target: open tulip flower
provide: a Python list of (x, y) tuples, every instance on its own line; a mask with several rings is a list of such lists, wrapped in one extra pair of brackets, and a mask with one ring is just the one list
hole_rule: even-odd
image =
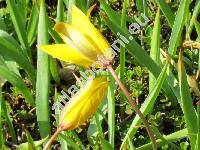
[(106, 39), (101, 34), (98, 29), (96, 29), (87, 16), (80, 10), (75, 6), (73, 6), (72, 9), (72, 19), (71, 24), (63, 23), (58, 23), (54, 26), (54, 30), (58, 33), (65, 43), (66, 44), (57, 44), (41, 46), (40, 49), (52, 56), (61, 60), (86, 67), (90, 67), (93, 64), (98, 60), (98, 56), (104, 56), (104, 59), (109, 62), (112, 58), (112, 54), (110, 48), (110, 46)]
[[(61, 44), (45, 45), (38, 48), (58, 59), (74, 64), (83, 66), (87, 68), (90, 67), (103, 67), (108, 69), (118, 84), (122, 91), (129, 101), (133, 108), (137, 113), (140, 117), (154, 145), (156, 145), (155, 138), (150, 128), (148, 123), (135, 102), (131, 97), (129, 93), (119, 79), (117, 75), (112, 67), (113, 54), (109, 44), (99, 31), (93, 25), (85, 14), (75, 6), (73, 6), (72, 9), (71, 24), (63, 23), (56, 23), (54, 30), (58, 33), (65, 43), (66, 44)], [(49, 147), (51, 143), (61, 131), (66, 130), (71, 130), (76, 128), (87, 120), (97, 109), (103, 97), (105, 91), (108, 83), (105, 77), (100, 77), (93, 80), (89, 80), (87, 84), (74, 96), (70, 102), (61, 112), (58, 129), (47, 143), (45, 147), (45, 150)]]

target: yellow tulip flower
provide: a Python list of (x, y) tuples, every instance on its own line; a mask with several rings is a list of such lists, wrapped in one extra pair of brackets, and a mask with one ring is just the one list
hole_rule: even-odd
[(112, 57), (112, 53), (110, 49), (110, 45), (109, 44), (99, 31), (100, 30), (96, 29), (87, 16), (80, 10), (75, 6), (73, 6), (72, 9), (72, 20), (71, 24), (63, 23), (58, 23), (54, 26), (54, 30), (58, 33), (65, 43), (66, 44), (59, 44), (47, 45), (39, 47), (42, 50), (52, 56), (61, 60), (68, 62), (86, 67), (89, 67), (97, 61), (99, 55), (104, 56), (105, 60), (110, 61), (111, 61)]
[(97, 109), (101, 102), (103, 98), (108, 85), (108, 82), (106, 77), (99, 77), (92, 79), (92, 78), (88, 80), (84, 86), (73, 96), (69, 102), (63, 109), (60, 114), (59, 123), (59, 129), (62, 130), (72, 130), (83, 124), (89, 118), (90, 118)]

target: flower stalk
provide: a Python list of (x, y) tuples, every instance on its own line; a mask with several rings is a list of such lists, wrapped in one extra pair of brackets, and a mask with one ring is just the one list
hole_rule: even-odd
[(61, 128), (58, 128), (56, 131), (49, 140), (44, 147), (43, 150), (48, 150), (51, 144), (56, 138), (58, 135), (58, 133), (59, 135), (62, 130)]
[(156, 140), (152, 131), (150, 127), (148, 122), (147, 121), (138, 107), (135, 101), (135, 100), (132, 99), (129, 93), (118, 77), (116, 73), (110, 64), (109, 66), (108, 64), (107, 68), (108, 70), (112, 75), (119, 86), (119, 87), (130, 103), (136, 113), (138, 114), (142, 121), (150, 138), (152, 142), (152, 146), (153, 150), (156, 150), (157, 148)]

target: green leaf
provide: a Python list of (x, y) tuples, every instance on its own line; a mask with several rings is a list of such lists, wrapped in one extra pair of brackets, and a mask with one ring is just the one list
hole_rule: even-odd
[[(187, 137), (188, 131), (187, 133), (187, 129), (184, 129), (173, 133), (166, 136), (162, 136), (169, 142), (174, 142), (186, 137)], [(151, 143), (147, 143), (149, 144), (146, 144), (137, 148), (136, 150), (144, 150), (151, 149)], [(162, 146), (164, 144), (162, 140), (158, 139), (157, 141), (156, 139), (156, 142), (158, 146)]]
[[(161, 90), (163, 84), (165, 80), (167, 75), (166, 72), (168, 66), (168, 62), (167, 61), (162, 71), (159, 76), (154, 85), (154, 88), (153, 89), (145, 100), (140, 109), (144, 116), (146, 116), (152, 109), (157, 98), (157, 97), (159, 94)], [(121, 150), (126, 142), (127, 142), (128, 138), (132, 139), (135, 134), (137, 130), (136, 126), (138, 126), (142, 123), (140, 118), (137, 114), (136, 116), (132, 122), (130, 127), (124, 139), (123, 138), (123, 143), (121, 145)]]
[(87, 5), (86, 0), (76, 0), (76, 6), (78, 6), (85, 14), (87, 11)]
[(139, 16), (142, 12), (145, 16), (148, 16), (148, 9), (147, 4), (147, 0), (141, 0), (143, 1), (139, 0), (136, 0), (136, 3), (137, 11), (139, 14)]
[[(46, 137), (38, 141), (34, 141), (34, 144), (36, 148), (40, 148), (38, 147), (42, 146), (42, 144), (43, 144), (47, 141), (48, 137)], [(19, 145), (17, 150), (29, 150), (29, 143), (27, 142), (25, 143), (23, 143)]]
[(157, 127), (151, 125), (151, 130), (152, 128), (153, 132), (157, 138), (157, 139), (161, 139), (163, 143), (163, 145), (167, 144), (171, 146), (172, 149), (179, 149), (179, 147), (174, 144), (166, 139), (159, 131), (157, 128)]
[(130, 150), (135, 150), (135, 148), (131, 140), (130, 139), (129, 137), (128, 139)]
[[(195, 23), (195, 28), (198, 35), (198, 36), (197, 40), (200, 41), (200, 23), (198, 21), (195, 21), (194, 25)], [(199, 66), (199, 68), (200, 68), (200, 67)]]
[(108, 111), (108, 128), (109, 142), (112, 146), (112, 147), (116, 146), (114, 145), (115, 133), (115, 92), (114, 94), (115, 90), (115, 81), (113, 77), (111, 75), (110, 77), (110, 83), (108, 89), (107, 95)]
[(179, 6), (179, 8), (177, 12), (177, 16), (176, 16), (172, 30), (172, 31), (169, 42), (169, 46), (168, 50), (169, 54), (173, 57), (176, 54), (177, 48), (179, 45), (180, 39), (181, 41), (181, 36), (184, 25), (189, 12), (189, 5), (190, 1), (188, 0), (182, 0)]
[[(154, 25), (152, 37), (151, 39), (151, 43), (150, 56), (154, 61), (155, 62), (159, 65), (160, 63), (160, 29), (161, 31), (160, 26), (160, 9), (158, 9), (155, 20)], [(152, 91), (153, 90), (153, 86), (156, 80), (156, 79), (153, 74), (149, 73), (149, 91)]]
[(174, 22), (175, 18), (173, 11), (172, 11), (165, 1), (166, 0), (155, 0), (158, 4), (166, 18), (170, 26), (173, 27)]
[(36, 147), (34, 142), (29, 132), (26, 130), (26, 135), (28, 143), (28, 149), (31, 150), (36, 150)]
[(20, 47), (17, 42), (17, 41), (14, 40), (7, 32), (0, 30), (0, 52), (4, 57), (9, 58), (13, 61), (14, 61), (20, 65), (27, 73), (30, 76), (33, 86), (35, 86), (35, 82), (36, 74), (34, 67), (31, 64), (27, 57), (22, 54), (19, 49), (20, 49)]
[[(120, 47), (120, 70), (119, 77), (122, 83), (125, 84), (125, 70), (126, 66), (125, 68), (126, 58), (126, 51), (125, 46), (124, 48), (121, 44)], [(127, 0), (124, 0), (123, 3), (122, 13), (121, 20), (121, 29), (122, 27), (125, 31), (126, 29), (126, 22), (127, 24), (126, 19), (127, 17), (126, 16), (127, 4)], [(120, 96), (120, 103), (122, 104), (126, 102), (126, 99), (122, 91), (119, 92)], [(125, 106), (121, 106), (123, 107), (120, 107), (120, 113), (122, 117), (124, 116), (125, 108)]]
[(103, 138), (101, 138), (102, 145), (102, 149), (105, 150), (114, 150), (114, 149), (110, 143), (106, 140)]
[(25, 29), (25, 25), (23, 21), (22, 15), (19, 13), (21, 12), (18, 8), (18, 7), (15, 2), (14, 0), (6, 0), (7, 4), (12, 20), (14, 26), (20, 42), (22, 46), (23, 53), (27, 56), (29, 56), (31, 59), (31, 54), (28, 43), (27, 35)]
[[(7, 110), (7, 105), (4, 99), (3, 98), (3, 97), (1, 97), (2, 99), (1, 100), (2, 109), (4, 116), (4, 117), (6, 121), (7, 126), (8, 125), (10, 136), (11, 134), (12, 142), (16, 144), (17, 144), (17, 139), (14, 127), (12, 123), (12, 120), (10, 115), (8, 111)], [(0, 94), (2, 95), (2, 93)]]
[(199, 150), (200, 146), (200, 101), (198, 101), (197, 106), (197, 113), (198, 117), (197, 115), (198, 119), (197, 122), (198, 120), (198, 127), (197, 125), (198, 130), (196, 142), (195, 150)]
[(200, 2), (199, 0), (194, 8), (193, 14), (191, 20), (190, 18), (190, 23), (188, 29), (188, 34), (190, 35), (192, 31), (194, 24), (200, 12)]
[[(121, 20), (122, 15), (117, 12), (116, 12), (103, 0), (99, 0), (102, 8), (106, 13), (110, 19), (111, 20), (116, 24), (120, 24), (118, 23), (122, 21)], [(126, 20), (129, 22), (135, 22), (136, 20), (128, 16), (127, 16)]]
[(26, 5), (25, 0), (16, 0), (16, 5), (18, 8), (19, 11), (20, 9), (20, 15), (21, 15), (24, 26), (25, 28), (26, 24)]
[(66, 141), (67, 144), (71, 147), (76, 150), (81, 150), (77, 144), (70, 138), (67, 136), (63, 134), (60, 134), (59, 137), (60, 141), (61, 139), (65, 141)]
[(24, 96), (27, 102), (33, 106), (34, 106), (35, 103), (34, 102), (33, 98), (29, 89), (28, 89), (23, 81), (20, 76), (16, 75), (16, 74), (9, 70), (8, 69), (7, 67), (0, 65), (0, 76), (6, 79), (7, 80), (21, 92)]
[(37, 30), (39, 15), (39, 10), (38, 6), (39, 7), (37, 2), (34, 2), (33, 6), (32, 7), (31, 14), (30, 12), (30, 17), (28, 23), (27, 31), (28, 39), (29, 46), (32, 46), (36, 39)]
[(57, 9), (57, 16), (56, 21), (58, 22), (62, 22), (64, 18), (64, 13), (63, 0), (58, 0)]
[[(0, 148), (1, 149), (3, 150), (4, 142), (5, 142), (4, 139), (4, 134), (3, 130), (4, 132), (2, 125), (2, 119), (0, 119)], [(3, 97), (1, 85), (0, 86), (0, 118), (2, 117), (2, 105)]]
[(6, 26), (3, 18), (0, 14), (0, 30), (6, 30)]
[(181, 99), (181, 105), (180, 103), (183, 113), (184, 113), (184, 117), (188, 131), (188, 133), (192, 147), (194, 148), (194, 147), (196, 140), (196, 135), (198, 130), (197, 125), (197, 115), (195, 109), (193, 105), (193, 103), (190, 92), (187, 80), (187, 77), (183, 62), (182, 57), (182, 52), (179, 53), (178, 68), (178, 73), (179, 83)]
[[(49, 75), (50, 77), (49, 68), (49, 55), (43, 52), (38, 48), (37, 63), (37, 72), (36, 91), (36, 109), (37, 119), (39, 127), (40, 134), (42, 138), (43, 138), (50, 134), (50, 124), (49, 105)], [(45, 4), (44, 0), (41, 1), (39, 17), (38, 32), (38, 46), (44, 45), (48, 44), (48, 23), (46, 11)]]

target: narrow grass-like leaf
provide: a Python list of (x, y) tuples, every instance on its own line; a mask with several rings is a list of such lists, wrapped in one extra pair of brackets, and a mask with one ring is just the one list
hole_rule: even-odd
[(71, 147), (76, 150), (81, 150), (77, 144), (78, 143), (72, 142), (74, 141), (65, 135), (64, 134), (60, 134), (59, 138), (60, 136), (60, 140), (61, 139), (65, 141), (66, 141), (67, 144)]
[(184, 117), (188, 131), (189, 138), (190, 138), (191, 145), (194, 149), (194, 147), (196, 140), (196, 135), (198, 130), (197, 127), (197, 116), (190, 93), (189, 87), (188, 85), (186, 73), (183, 62), (182, 57), (182, 52), (179, 53), (178, 67), (178, 71), (179, 83), (181, 99), (181, 105), (180, 103), (183, 113), (184, 113)]
[[(187, 129), (183, 129), (183, 130), (178, 131), (168, 135), (164, 136), (165, 139), (169, 142), (174, 142), (186, 137), (187, 137), (188, 132)], [(146, 144), (142, 146), (137, 148), (136, 150), (144, 150), (151, 149), (151, 143), (147, 143), (149, 144)], [(163, 141), (159, 139), (157, 140), (156, 141), (156, 142), (158, 146), (162, 146), (163, 145)]]
[(130, 150), (135, 150), (135, 148), (131, 140), (130, 139), (129, 137), (128, 139)]
[(171, 146), (172, 149), (179, 149), (179, 147), (171, 142), (170, 142), (166, 139), (165, 138), (159, 131), (157, 128), (158, 127), (152, 126), (151, 127), (154, 133), (157, 138), (157, 139), (161, 139), (163, 143), (163, 145), (167, 144)]
[(14, 73), (12, 71), (8, 70), (8, 68), (2, 65), (0, 65), (0, 76), (6, 79), (7, 80), (21, 92), (24, 96), (27, 102), (33, 106), (35, 105), (33, 104), (35, 104), (32, 96), (30, 91), (26, 86), (22, 79), (20, 78), (22, 77), (20, 77)]
[(50, 70), (53, 80), (57, 83), (61, 82), (60, 81), (59, 75), (58, 68), (57, 64), (56, 59), (50, 56), (49, 59)]
[(96, 125), (97, 127), (99, 136), (103, 139), (104, 139), (104, 136), (103, 131), (101, 126), (101, 122), (100, 122), (98, 113), (96, 112), (94, 116), (95, 116)]
[(192, 31), (194, 24), (194, 23), (198, 16), (200, 12), (200, 1), (198, 1), (194, 9), (192, 17), (190, 20), (190, 23), (188, 29), (188, 34), (190, 35)]
[(136, 0), (136, 6), (138, 11), (136, 12), (138, 12), (140, 17), (141, 13), (142, 13), (146, 16), (148, 16), (148, 9), (147, 4), (147, 0), (141, 0), (143, 1), (139, 0)]
[(87, 4), (86, 0), (76, 0), (76, 6), (78, 6), (85, 14), (87, 10)]
[(103, 138), (102, 140), (101, 138), (102, 144), (102, 149), (105, 150), (114, 150), (114, 149), (110, 143), (106, 140)]
[[(35, 147), (39, 149), (40, 146), (41, 148), (42, 144), (43, 144), (47, 141), (48, 137), (47, 137), (45, 138), (44, 138), (38, 141), (34, 141), (34, 143)], [(29, 148), (29, 143), (27, 142), (25, 143), (23, 143), (18, 146), (18, 150), (32, 150), (30, 149)]]
[(6, 26), (3, 18), (0, 12), (0, 30), (6, 30)]
[[(159, 65), (160, 59), (160, 29), (161, 31), (160, 26), (160, 9), (158, 9), (155, 19), (154, 24), (153, 32), (152, 34), (151, 43), (150, 56), (154, 61), (155, 62)], [(152, 91), (153, 90), (153, 86), (156, 80), (156, 78), (152, 75), (154, 74), (149, 73), (149, 91)]]
[[(0, 119), (0, 144), (0, 149), (3, 149), (4, 145), (4, 133), (3, 130), (4, 132), (2, 125), (2, 119)], [(0, 118), (2, 117), (2, 105), (3, 97), (1, 85), (0, 86)]]
[(31, 64), (27, 57), (22, 54), (19, 49), (20, 49), (20, 47), (17, 43), (7, 32), (0, 30), (0, 51), (1, 55), (5, 56), (10, 58), (17, 63), (25, 70), (30, 77), (32, 82), (33, 86), (35, 86), (35, 82), (36, 74), (34, 67)]
[[(126, 51), (125, 46), (124, 48), (121, 44), (120, 46), (120, 72), (119, 77), (122, 83), (125, 84), (125, 68), (126, 54), (125, 56)], [(124, 0), (123, 3), (122, 13), (121, 22), (121, 29), (122, 27), (125, 31), (126, 29), (126, 14), (127, 0)], [(126, 99), (122, 91), (119, 92), (120, 96), (120, 102), (121, 104), (125, 103)], [(123, 117), (124, 116), (125, 108), (125, 106), (121, 106), (123, 107), (120, 107), (120, 113)]]
[[(122, 18), (121, 14), (118, 13), (113, 10), (106, 2), (107, 1), (101, 0), (99, 0), (101, 4), (101, 6), (108, 16), (109, 16), (110, 20), (112, 20), (115, 24), (119, 24), (120, 21), (121, 23), (121, 16)], [(127, 18), (126, 18), (128, 22), (135, 22), (135, 19), (132, 18), (127, 16)]]
[(199, 40), (200, 42), (200, 24), (196, 19), (195, 21), (194, 25), (195, 23), (195, 28), (198, 35), (197, 40)]
[(59, 83), (60, 81), (59, 72), (57, 62), (55, 58), (51, 57), (49, 57), (50, 72), (51, 72), (52, 77), (56, 83)]
[(115, 82), (113, 78), (114, 77), (110, 77), (110, 83), (108, 88), (107, 97), (108, 103), (107, 101), (108, 105), (108, 128), (109, 142), (112, 146), (113, 147), (114, 147), (115, 131), (115, 94), (114, 96), (115, 88)]
[[(58, 68), (57, 63), (55, 58), (52, 57), (49, 58), (50, 60), (49, 59), (50, 63), (50, 68), (51, 74), (53, 78), (56, 82), (57, 83), (61, 82), (60, 81)], [(64, 18), (63, 19), (64, 15), (63, 0), (59, 0), (57, 6), (57, 15), (56, 22), (62, 22)], [(53, 32), (53, 36), (57, 36), (54, 38), (59, 39), (61, 38), (57, 38), (59, 37), (54, 30), (50, 29), (50, 27), (48, 28), (51, 30), (49, 30), (52, 34)]]
[(198, 101), (197, 106), (197, 113), (198, 121), (197, 119), (198, 125), (197, 126), (198, 130), (196, 142), (195, 150), (199, 150), (200, 148), (200, 101)]
[(16, 0), (16, 4), (18, 8), (19, 11), (20, 9), (20, 15), (22, 16), (22, 20), (25, 28), (26, 24), (26, 5), (25, 0)]
[(31, 150), (36, 150), (36, 147), (34, 142), (29, 132), (26, 130), (26, 135), (28, 143), (28, 149)]
[(64, 13), (63, 0), (58, 0), (57, 9), (57, 14), (56, 21), (58, 22), (62, 22), (64, 18)]
[[(153, 90), (151, 92), (145, 100), (141, 107), (141, 109), (140, 109), (144, 116), (146, 116), (152, 109), (156, 100), (156, 99), (160, 92), (163, 84), (166, 78), (166, 71), (168, 66), (168, 62), (167, 61), (163, 69), (155, 83), (154, 86)], [(137, 130), (136, 126), (139, 126), (141, 124), (141, 120), (137, 114), (136, 116), (131, 124), (131, 125), (124, 139), (123, 138), (123, 142), (121, 146), (121, 149), (123, 149), (124, 144), (127, 142), (128, 138), (132, 139), (135, 134)]]
[(51, 34), (51, 36), (55, 41), (55, 43), (59, 44), (63, 44), (64, 43), (60, 36), (59, 36), (57, 32), (50, 27), (49, 26), (49, 31), (48, 29), (50, 36)]
[(23, 22), (22, 15), (19, 13), (21, 12), (18, 8), (14, 0), (6, 0), (8, 8), (9, 9), (12, 20), (14, 26), (20, 42), (23, 48), (23, 52), (25, 55), (30, 57), (31, 59), (31, 55), (28, 43), (27, 35), (25, 30), (25, 26)]
[(177, 48), (179, 45), (180, 39), (181, 41), (181, 36), (184, 25), (189, 12), (189, 5), (190, 1), (188, 0), (182, 0), (180, 3), (179, 8), (177, 12), (177, 16), (176, 16), (172, 30), (172, 32), (170, 38), (168, 51), (169, 53), (172, 57), (176, 54)]
[(175, 17), (173, 12), (164, 0), (155, 0), (158, 4), (166, 18), (170, 26), (172, 27), (174, 23)]
[(7, 126), (8, 125), (10, 136), (11, 134), (12, 142), (16, 144), (17, 144), (17, 139), (14, 127), (12, 123), (12, 120), (10, 115), (8, 111), (7, 110), (7, 105), (8, 105), (10, 104), (6, 104), (6, 103), (3, 97), (2, 96), (2, 100), (1, 103), (4, 117), (6, 121)]
[(36, 38), (37, 29), (39, 16), (39, 7), (37, 2), (34, 2), (30, 15), (29, 21), (28, 22), (27, 33), (29, 46), (33, 46), (31, 45), (35, 42)]
[[(139, 63), (143, 65), (156, 77), (158, 77), (161, 71), (161, 69), (150, 57), (147, 53), (136, 41), (131, 34), (127, 33), (125, 30), (121, 29), (118, 25), (113, 23), (109, 18), (106, 18), (105, 20), (110, 28), (119, 38), (120, 40), (120, 36), (124, 36), (127, 39), (132, 39), (126, 45), (126, 47), (129, 52)], [(167, 82), (165, 82), (163, 86), (163, 88), (167, 96), (173, 100), (177, 100), (176, 99), (175, 95), (172, 90), (174, 87), (174, 85), (170, 85), (170, 88)], [(117, 43), (118, 43), (117, 39), (116, 41), (113, 41)], [(114, 49), (117, 50), (117, 48)], [(119, 33), (121, 34), (116, 34)]]
[[(38, 49), (37, 66), (37, 72), (36, 91), (36, 109), (37, 119), (39, 127), (40, 134), (42, 138), (43, 138), (50, 134), (50, 124), (49, 105), (49, 62), (49, 58), (48, 54), (47, 54)], [(46, 12), (45, 4), (44, 0), (42, 0), (40, 6), (39, 20), (38, 29), (38, 46), (44, 45), (48, 44), (48, 22)]]

